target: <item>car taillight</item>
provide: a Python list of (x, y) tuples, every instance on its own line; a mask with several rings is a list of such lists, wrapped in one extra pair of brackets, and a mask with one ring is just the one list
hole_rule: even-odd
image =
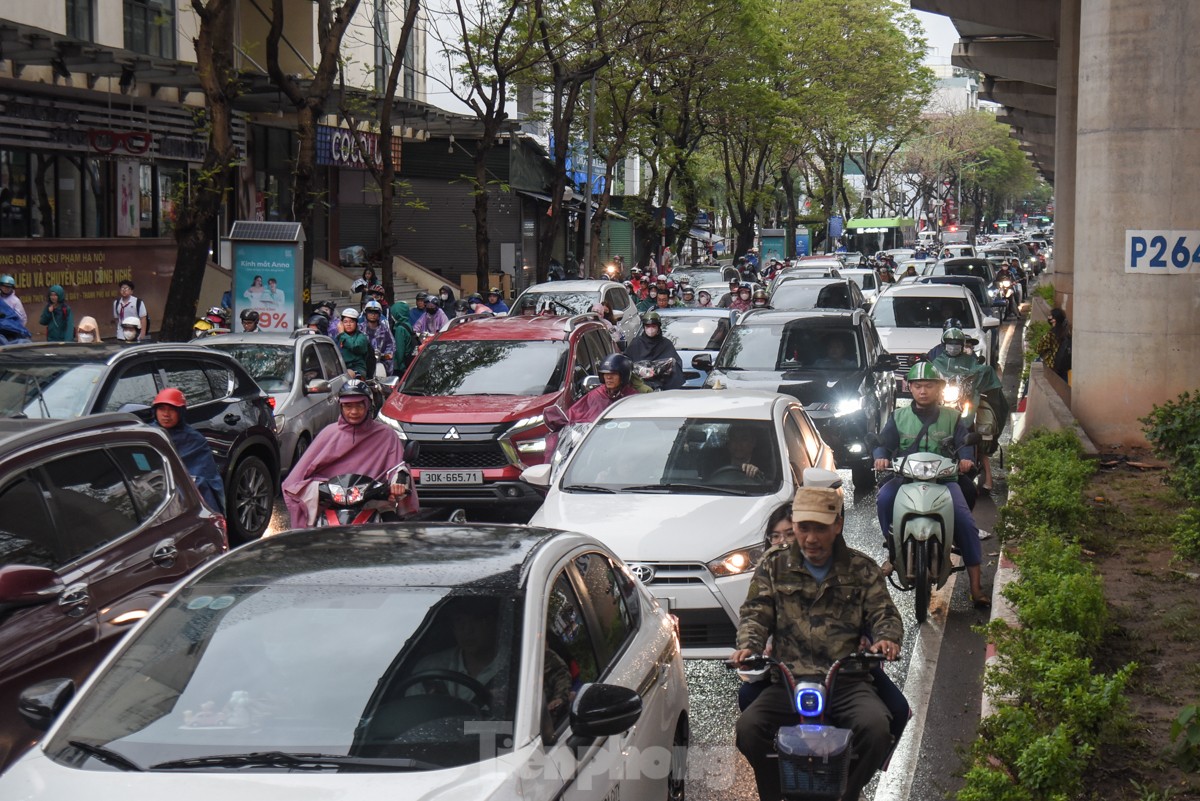
[(228, 550), (228, 527), (226, 518), (222, 515), (218, 514), (214, 514), (212, 517), (213, 522), (220, 531), (225, 544), (225, 550)]
[(268, 395), (267, 398), (267, 403), (273, 412), (276, 407), (276, 400), (274, 396)]

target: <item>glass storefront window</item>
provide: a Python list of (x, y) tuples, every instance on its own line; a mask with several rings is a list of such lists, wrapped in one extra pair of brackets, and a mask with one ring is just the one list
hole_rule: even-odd
[(63, 238), (75, 238), (83, 236), (81, 210), (83, 191), (83, 174), (80, 169), (81, 157), (59, 156), (57, 163), (57, 236)]
[(14, 237), (23, 238), (29, 236), (28, 222), (29, 200), (29, 192), (27, 154), (22, 151), (0, 150), (0, 237)]
[(30, 235), (34, 237), (51, 238), (58, 236), (55, 222), (55, 207), (56, 203), (55, 190), (55, 166), (56, 158), (53, 154), (33, 153), (30, 168), (33, 189), (30, 212)]
[(148, 164), (140, 164), (139, 169), (139, 228), (143, 237), (151, 237), (155, 235), (154, 182), (153, 178), (154, 170), (153, 166)]

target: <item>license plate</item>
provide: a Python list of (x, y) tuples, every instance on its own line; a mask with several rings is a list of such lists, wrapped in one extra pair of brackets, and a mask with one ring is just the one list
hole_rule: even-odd
[(483, 472), (478, 470), (468, 471), (431, 471), (425, 470), (420, 473), (418, 478), (421, 485), (476, 485), (483, 484)]

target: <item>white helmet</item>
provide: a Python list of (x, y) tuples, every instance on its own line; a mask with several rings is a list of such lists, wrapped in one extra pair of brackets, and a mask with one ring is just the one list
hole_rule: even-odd
[(133, 316), (128, 316), (121, 321), (121, 327), (132, 327), (140, 329), (141, 325), (140, 318)]
[(347, 308), (342, 311), (340, 316), (343, 318), (347, 318), (355, 320), (359, 319), (360, 314), (358, 310), (353, 308)]

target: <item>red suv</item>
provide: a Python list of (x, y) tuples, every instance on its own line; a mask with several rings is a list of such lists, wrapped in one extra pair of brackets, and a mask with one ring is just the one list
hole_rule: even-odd
[(584, 382), (615, 348), (611, 335), (594, 313), (567, 317), (499, 317), (472, 315), (453, 319), (449, 327), (426, 344), (384, 406), (379, 418), (399, 432), (402, 438), (421, 442), (420, 454), (413, 464), (422, 506), (529, 508), (541, 504), (542, 496), (518, 478), (523, 468), (547, 461), (544, 410), (554, 404), (565, 410), (584, 393)]

